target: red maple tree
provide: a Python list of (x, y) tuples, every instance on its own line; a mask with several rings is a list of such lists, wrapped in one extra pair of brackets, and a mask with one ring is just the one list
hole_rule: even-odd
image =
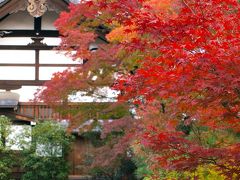
[[(170, 1), (164, 0), (160, 1), (148, 0), (95, 0), (90, 1), (83, 1), (76, 5), (71, 4), (69, 12), (61, 13), (56, 25), (62, 35), (62, 41), (60, 49), (71, 52), (75, 50), (74, 59), (81, 58), (88, 59), (83, 72), (101, 68), (106, 63), (108, 68), (113, 66), (109, 74), (118, 71), (118, 78), (113, 87), (122, 92), (118, 100), (130, 101), (138, 105), (142, 120), (138, 121), (146, 128), (144, 132), (136, 132), (141, 134), (141, 141), (144, 146), (152, 150), (157, 160), (156, 167), (172, 170), (191, 170), (202, 164), (210, 163), (215, 165), (229, 177), (240, 176), (239, 163), (239, 140), (229, 142), (222, 140), (210, 146), (204, 139), (211, 132), (225, 134), (230, 131), (237, 136), (240, 130), (240, 70), (239, 56), (240, 42), (240, 6), (238, 0), (188, 0)], [(95, 42), (96, 37), (107, 34), (110, 43), (102, 45), (96, 53), (89, 53), (88, 48), (89, 43)], [(50, 81), (45, 92), (54, 92), (54, 87)], [(113, 79), (109, 78), (107, 83), (112, 84)], [(81, 85), (73, 89), (81, 89)], [(83, 73), (76, 71), (78, 75)], [(85, 90), (90, 86), (84, 86)]]
[[(240, 46), (239, 35), (240, 30), (239, 9), (239, 3), (235, 1), (202, 0), (198, 1), (182, 1), (182, 6), (176, 16), (165, 18), (159, 17), (151, 11), (138, 13), (139, 14), (130, 20), (135, 26), (135, 30), (140, 36), (129, 43), (123, 45), (131, 52), (137, 48), (141, 51), (146, 52), (147, 56), (143, 59), (140, 59), (139, 66), (134, 75), (129, 76), (122, 75), (115, 87), (123, 92), (122, 99), (132, 99), (138, 104), (160, 98), (168, 102), (163, 104), (170, 115), (158, 121), (166, 125), (173, 121), (179, 121), (179, 117), (183, 112), (189, 118), (184, 122), (186, 127), (196, 121), (198, 125), (215, 131), (232, 130), (237, 134), (240, 130), (239, 115), (239, 76), (239, 50)], [(228, 146), (224, 145), (215, 148), (211, 148), (199, 140), (194, 142), (190, 141), (186, 138), (184, 133), (179, 133), (177, 126), (180, 125), (175, 123), (175, 129), (153, 125), (154, 128), (148, 131), (144, 135), (144, 141), (146, 145), (158, 153), (157, 157), (160, 167), (167, 169), (184, 170), (195, 168), (200, 164), (211, 163), (217, 166), (225, 173), (232, 178), (234, 173), (239, 177), (239, 160), (238, 141)], [(147, 38), (141, 38), (147, 35)]]

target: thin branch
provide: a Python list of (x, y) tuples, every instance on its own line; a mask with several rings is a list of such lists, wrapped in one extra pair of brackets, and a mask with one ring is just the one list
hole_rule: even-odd
[(193, 9), (189, 6), (185, 0), (182, 0), (183, 4), (190, 9), (193, 14), (196, 15), (196, 14)]

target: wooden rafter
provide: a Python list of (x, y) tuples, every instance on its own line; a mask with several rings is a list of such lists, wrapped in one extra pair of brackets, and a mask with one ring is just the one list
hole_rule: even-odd
[(54, 6), (59, 7), (57, 8), (61, 11), (66, 11), (69, 9), (67, 8), (69, 3), (65, 2), (67, 1), (61, 0), (48, 0), (48, 3), (51, 7), (51, 5)]
[(8, 29), (0, 30), (0, 37), (33, 37), (59, 37), (59, 32), (55, 30), (43, 30), (41, 29), (42, 23), (42, 18), (40, 17), (36, 18), (34, 18), (34, 30), (18, 30)]
[[(0, 67), (17, 67), (15, 66), (22, 67), (35, 67), (35, 62), (34, 64), (26, 63), (27, 64), (23, 63), (0, 63)], [(82, 65), (80, 64), (39, 64), (39, 67), (79, 67)]]
[[(35, 62), (31, 64), (32, 63), (23, 64), (25, 63), (0, 63), (0, 67), (31, 67), (35, 68), (35, 76), (33, 80), (0, 80), (0, 89), (5, 89), (9, 90), (14, 89), (18, 89), (22, 86), (41, 86), (47, 81), (39, 79), (39, 71), (40, 67), (76, 67), (82, 65), (76, 64), (40, 64), (40, 50), (52, 50), (57, 46), (48, 46), (47, 44), (43, 44), (42, 41), (45, 37), (52, 37), (54, 38), (59, 37), (59, 32), (55, 30), (42, 30), (42, 19), (43, 18), (39, 17), (34, 19), (34, 30), (28, 30), (20, 29), (22, 30), (14, 29), (8, 29), (0, 30), (0, 38), (13, 37), (32, 37), (33, 43), (26, 45), (0, 45), (0, 50), (35, 50)], [(27, 7), (27, 0), (10, 0), (4, 4), (0, 8), (0, 22), (3, 20), (7, 20), (6, 17), (8, 17), (11, 13), (16, 12), (20, 10), (24, 10), (25, 6)], [(66, 10), (68, 5), (68, 1), (60, 0), (48, 0), (48, 6), (50, 11), (54, 11), (58, 12)]]
[[(9, 0), (7, 3), (3, 4), (0, 8), (0, 19), (8, 14), (12, 14), (11, 13), (17, 10), (15, 9), (24, 5), (27, 5), (27, 0)], [(68, 9), (67, 7), (69, 3), (63, 0), (48, 0), (48, 6), (50, 10), (53, 10), (59, 12), (63, 11), (67, 11)]]
[(16, 45), (0, 45), (0, 50), (53, 50), (51, 49), (58, 47), (56, 46), (46, 46), (38, 45), (32, 46)]
[(15, 10), (17, 6), (18, 6), (23, 3), (25, 3), (25, 1), (23, 0), (10, 0), (10, 1), (3, 5), (0, 9), (0, 18), (1, 18), (7, 15), (8, 14), (9, 14)]
[[(42, 30), (38, 31), (32, 30), (17, 30), (8, 29), (4, 30), (0, 30), (0, 35), (1, 37), (55, 37), (59, 37), (59, 32), (55, 30)], [(3, 34), (2, 36), (1, 35), (2, 34)]]
[(42, 17), (37, 17), (39, 18), (34, 18), (34, 30), (36, 33), (36, 34), (40, 33), (42, 24)]
[(0, 80), (0, 89), (4, 89), (8, 90), (19, 89), (23, 86), (41, 86), (47, 81), (45, 80)]

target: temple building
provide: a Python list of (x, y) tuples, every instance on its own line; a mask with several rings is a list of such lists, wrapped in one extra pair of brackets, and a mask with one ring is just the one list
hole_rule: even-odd
[[(21, 132), (21, 126), (34, 126), (39, 120), (46, 119), (54, 119), (60, 121), (66, 122), (66, 117), (62, 117), (59, 113), (53, 111), (50, 107), (43, 103), (35, 103), (29, 101), (34, 98), (34, 93), (36, 89), (50, 79), (53, 73), (65, 70), (67, 68), (72, 68), (79, 66), (79, 62), (75, 62), (53, 49), (58, 46), (60, 42), (59, 34), (53, 24), (58, 17), (61, 11), (66, 11), (70, 1), (66, 0), (0, 0), (0, 115), (4, 115), (10, 118), (13, 122), (15, 130), (14, 137), (17, 137), (19, 132)], [(85, 140), (80, 137), (76, 137), (76, 141), (73, 146), (72, 151), (69, 157), (71, 168), (71, 175), (78, 175), (84, 173), (81, 169), (81, 161), (83, 154), (78, 152), (87, 152), (90, 146)], [(21, 173), (18, 168), (15, 172), (16, 176)], [(72, 3), (78, 3), (73, 0)]]

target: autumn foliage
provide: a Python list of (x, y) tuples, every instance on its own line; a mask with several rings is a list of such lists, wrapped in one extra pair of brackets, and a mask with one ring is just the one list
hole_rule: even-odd
[[(120, 92), (119, 101), (126, 101), (130, 102), (138, 107), (138, 113), (141, 118), (133, 131), (131, 137), (148, 150), (148, 161), (155, 175), (158, 169), (164, 169), (168, 171), (193, 171), (204, 164), (210, 164), (227, 177), (240, 179), (240, 143), (239, 139), (240, 127), (240, 50), (240, 3), (236, 0), (112, 0), (91, 0), (75, 5), (71, 4), (68, 12), (63, 12), (55, 24), (62, 35), (61, 50), (76, 51), (72, 58), (78, 58), (89, 59), (83, 71), (87, 72), (94, 69), (104, 68), (109, 76), (118, 71), (117, 81), (110, 77), (104, 82)], [(87, 46), (101, 36), (105, 36), (110, 41), (106, 44), (99, 44), (100, 48), (96, 53), (90, 53)], [(79, 78), (82, 84), (86, 83), (87, 75), (85, 79)], [(47, 86), (46, 94), (52, 86), (50, 82)], [(80, 85), (73, 90), (82, 89)], [(82, 74), (77, 71), (76, 75)], [(57, 74), (52, 80), (57, 78)]]

